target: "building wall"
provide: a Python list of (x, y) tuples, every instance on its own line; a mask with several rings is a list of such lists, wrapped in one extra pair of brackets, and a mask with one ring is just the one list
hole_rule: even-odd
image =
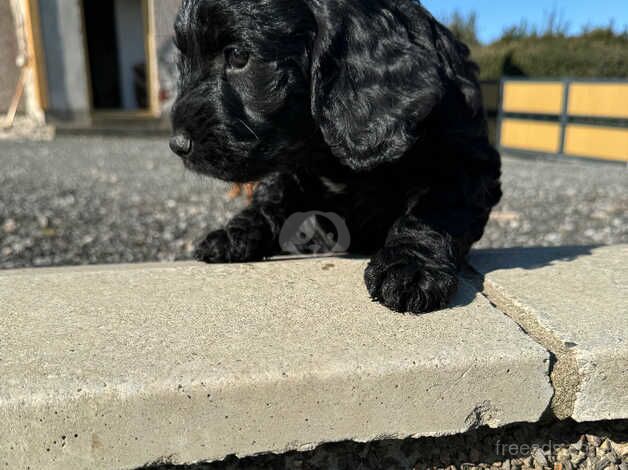
[(176, 94), (176, 84), (178, 74), (176, 68), (176, 52), (172, 42), (173, 36), (173, 26), (177, 12), (182, 0), (154, 0), (155, 10), (155, 24), (156, 42), (158, 61), (158, 69), (160, 92), (160, 101), (163, 117), (167, 118)]
[(8, 108), (13, 97), (18, 80), (20, 71), (16, 64), (18, 50), (14, 19), (11, 9), (11, 4), (10, 0), (0, 0), (0, 113), (4, 113)]
[(79, 0), (39, 0), (42, 36), (43, 38), (49, 97), (47, 114), (54, 120), (71, 120), (77, 123), (84, 122), (88, 123), (90, 118), (90, 104), (89, 85), (83, 31), (82, 12)]
[[(37, 0), (39, 4), (41, 23), (41, 31), (45, 60), (48, 96), (47, 116), (54, 121), (70, 120), (75, 124), (89, 124), (91, 120), (91, 102), (88, 66), (86, 57), (81, 0)], [(150, 0), (154, 3), (156, 44), (158, 60), (158, 72), (161, 89), (168, 90), (162, 103), (165, 116), (173, 98), (176, 73), (171, 45), (174, 19), (182, 0)], [(0, 0), (0, 27), (7, 16), (2, 13), (2, 9), (11, 0)], [(10, 76), (1, 69), (8, 60), (1, 60), (0, 69), (0, 84)], [(4, 53), (9, 48), (1, 47), (0, 54)], [(1, 27), (0, 37), (7, 28)]]
[(181, 0), (154, 0), (155, 10), (155, 29), (157, 37), (157, 48), (159, 49), (167, 42), (171, 40), (173, 32), (173, 26), (177, 11), (181, 3)]
[(143, 18), (142, 5), (140, 0), (115, 0), (115, 9), (117, 40), (119, 45), (118, 49), (120, 72), (120, 79), (122, 95), (123, 109), (137, 109), (138, 107), (134, 86), (134, 74), (133, 67), (137, 64), (146, 62), (144, 39)]

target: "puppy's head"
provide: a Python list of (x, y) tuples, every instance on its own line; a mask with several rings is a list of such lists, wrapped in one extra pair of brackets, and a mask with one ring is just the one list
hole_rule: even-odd
[(469, 109), (476, 107), (479, 94), (466, 58), (468, 51), (413, 0), (184, 0), (175, 24), (175, 40), (180, 52), (179, 63), (180, 79), (178, 96), (172, 111), (174, 135), (170, 145), (190, 169), (231, 181), (252, 181), (282, 167), (297, 164), (303, 150), (319, 138), (342, 163), (356, 170), (364, 170), (399, 158), (420, 138), (419, 125), (443, 99), (451, 82)]
[(232, 181), (251, 181), (257, 179), (285, 163), (300, 147), (313, 127), (311, 115), (303, 110), (309, 109), (308, 64), (305, 60), (308, 36), (313, 29), (313, 20), (306, 7), (295, 1), (278, 0), (261, 2), (249, 0), (184, 0), (175, 22), (175, 42), (179, 50), (179, 69), (180, 75), (178, 96), (171, 113), (174, 133), (170, 146), (191, 170)]

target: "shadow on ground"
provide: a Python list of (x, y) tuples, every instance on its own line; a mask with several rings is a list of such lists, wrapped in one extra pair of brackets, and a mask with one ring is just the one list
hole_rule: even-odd
[(520, 424), (508, 426), (498, 430), (482, 428), (458, 435), (447, 437), (430, 437), (400, 440), (384, 440), (366, 443), (345, 442), (324, 444), (309, 452), (291, 452), (279, 455), (270, 454), (239, 459), (231, 455), (221, 462), (183, 466), (163, 464), (147, 467), (153, 470), (176, 470), (299, 469), (320, 470), (325, 469), (346, 470), (405, 469), (472, 469), (477, 468), (510, 469), (557, 468), (560, 463), (563, 469), (586, 468), (597, 469), (624, 468), (628, 459), (628, 420), (591, 423), (579, 423), (568, 421), (539, 424)]
[(583, 256), (591, 255), (593, 250), (602, 245), (584, 245), (580, 246), (542, 247), (521, 247), (490, 249), (484, 249), (472, 250), (469, 256), (469, 262), (484, 274), (497, 270), (518, 268), (528, 270), (536, 269), (552, 265), (557, 262), (571, 261)]

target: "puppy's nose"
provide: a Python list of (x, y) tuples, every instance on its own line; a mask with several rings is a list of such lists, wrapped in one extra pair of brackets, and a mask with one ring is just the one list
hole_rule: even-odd
[(186, 132), (182, 131), (177, 131), (171, 138), (169, 142), (170, 149), (176, 154), (181, 157), (184, 157), (190, 154), (192, 150), (192, 140)]

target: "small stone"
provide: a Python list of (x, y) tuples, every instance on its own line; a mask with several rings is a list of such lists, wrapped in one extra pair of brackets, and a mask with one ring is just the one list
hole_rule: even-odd
[(591, 435), (587, 435), (586, 438), (590, 446), (598, 447), (600, 446), (602, 441), (600, 440), (602, 439), (597, 436)]
[(612, 449), (606, 454), (606, 458), (608, 458), (611, 463), (616, 464), (617, 464), (621, 463), (621, 459), (613, 449)]
[(57, 235), (57, 231), (55, 229), (51, 228), (42, 228), (41, 231), (42, 236), (47, 237), (53, 237)]
[(585, 437), (584, 435), (582, 436), (581, 436), (579, 440), (575, 443), (570, 446), (570, 449), (573, 449), (578, 452), (579, 450), (580, 452), (584, 443)]
[(562, 448), (557, 451), (556, 457), (557, 461), (562, 462), (569, 460), (570, 454), (569, 455), (569, 450), (565, 448)]
[(548, 466), (548, 462), (546, 457), (541, 449), (537, 447), (533, 452), (532, 455), (532, 459), (533, 457), (535, 463), (542, 467)]
[(15, 232), (17, 228), (17, 224), (14, 219), (10, 218), (4, 222), (2, 226), (3, 230), (6, 234), (9, 234)]
[(628, 442), (624, 443), (616, 443), (612, 441), (611, 440), (611, 445), (615, 453), (622, 458), (624, 458), (628, 457)]
[(47, 228), (49, 223), (49, 218), (44, 215), (38, 215), (37, 218), (38, 223), (41, 229), (42, 228)]
[(612, 449), (611, 441), (609, 439), (605, 439), (600, 446), (600, 449), (604, 450), (606, 452)]
[[(593, 465), (594, 470), (603, 470), (609, 467), (610, 463), (607, 458), (603, 458), (599, 460), (598, 460), (594, 465), (592, 460), (591, 462), (592, 467)], [(589, 461), (587, 461), (588, 465)]]
[(582, 462), (587, 458), (587, 456), (584, 452), (580, 451), (579, 450), (576, 454), (572, 454), (571, 461), (574, 465), (578, 465)]

